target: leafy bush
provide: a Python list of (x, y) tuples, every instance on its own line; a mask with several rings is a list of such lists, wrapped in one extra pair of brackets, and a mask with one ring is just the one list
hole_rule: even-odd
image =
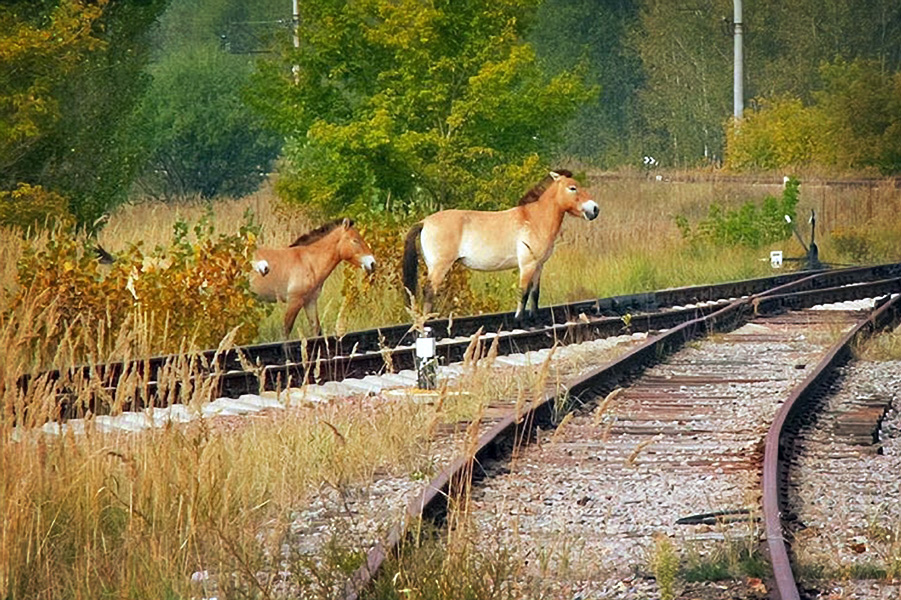
[(874, 257), (874, 242), (869, 232), (855, 228), (838, 228), (830, 232), (832, 241), (836, 252), (840, 255), (856, 263), (868, 263), (873, 261)]
[(251, 67), (245, 58), (226, 54), (214, 48), (202, 47), (173, 53), (155, 66), (153, 85), (140, 106), (139, 119), (142, 130), (147, 132), (145, 143), (149, 146), (150, 161), (140, 181), (143, 191), (157, 197), (170, 198), (196, 193), (208, 198), (220, 195), (240, 196), (256, 189), (270, 170), (278, 148), (278, 140), (263, 129), (259, 119), (242, 102), (240, 92), (247, 84)]
[(0, 225), (18, 227), (23, 229), (38, 228), (50, 223), (70, 221), (73, 216), (69, 213), (67, 200), (62, 196), (39, 186), (33, 186), (26, 183), (20, 183), (16, 189), (11, 191), (0, 191)]
[(35, 353), (41, 363), (52, 362), (54, 349), (62, 343), (70, 344), (75, 359), (84, 360), (89, 352), (110, 350), (122, 328), (142, 326), (150, 353), (164, 353), (193, 348), (215, 348), (229, 332), (238, 327), (235, 342), (246, 343), (255, 337), (259, 320), (268, 307), (260, 303), (249, 290), (250, 258), (255, 246), (257, 228), (248, 217), (237, 235), (214, 235), (213, 227), (204, 218), (193, 227), (193, 237), (185, 221), (175, 223), (172, 245), (145, 252), (140, 243), (131, 245), (108, 269), (100, 265), (89, 242), (75, 235), (71, 224), (56, 227), (43, 249), (28, 243), (17, 266), (19, 290), (10, 304), (11, 314), (25, 306), (44, 317), (18, 326), (31, 329)]
[(901, 73), (889, 74), (880, 63), (873, 61), (855, 61), (850, 63), (839, 60), (821, 67), (822, 89), (815, 93), (815, 103), (806, 106), (798, 97), (785, 96), (758, 100), (758, 109), (747, 111), (740, 123), (731, 122), (726, 128), (727, 146), (726, 165), (733, 170), (795, 168), (814, 165), (843, 169), (861, 169), (874, 168), (885, 174), (896, 173), (901, 167), (901, 104), (898, 100), (901, 89)]
[(799, 181), (795, 178), (790, 178), (786, 183), (781, 199), (768, 195), (759, 207), (750, 200), (736, 210), (728, 210), (717, 204), (711, 205), (707, 218), (699, 222), (693, 229), (685, 215), (677, 215), (676, 224), (684, 238), (694, 245), (701, 244), (708, 244), (716, 246), (743, 246), (755, 248), (774, 242), (786, 239), (791, 236), (791, 226), (785, 219), (786, 214), (794, 221), (799, 197)]
[(773, 169), (805, 166), (815, 162), (819, 154), (817, 145), (821, 140), (824, 131), (822, 120), (816, 111), (803, 105), (800, 99), (786, 96), (770, 100), (761, 99), (757, 110), (747, 112), (738, 127), (733, 122), (726, 128), (727, 148), (726, 166), (733, 169)]

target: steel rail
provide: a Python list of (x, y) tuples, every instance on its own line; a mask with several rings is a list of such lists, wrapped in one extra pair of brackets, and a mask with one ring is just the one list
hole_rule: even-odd
[[(207, 385), (213, 395), (235, 398), (247, 393), (258, 393), (263, 389), (281, 390), (306, 383), (321, 383), (383, 372), (389, 363), (394, 370), (413, 369), (415, 364), (413, 345), (378, 351), (334, 356), (315, 356), (303, 361), (256, 366), (250, 365), (226, 372), (202, 369), (193, 373), (185, 366), (176, 385), (185, 388), (198, 387), (211, 379), (215, 385)], [(587, 318), (535, 329), (492, 334), (497, 336), (497, 352), (502, 355), (546, 348), (556, 343), (568, 344), (618, 335), (624, 332), (648, 332), (670, 328), (692, 318), (709, 314), (723, 304), (710, 304), (705, 306), (668, 310), (634, 315), (626, 322), (620, 317)], [(824, 302), (831, 302), (881, 295), (899, 289), (899, 277), (869, 283), (821, 287), (826, 284), (845, 281), (860, 273), (837, 273), (833, 271), (821, 271), (782, 283), (764, 294), (751, 295), (752, 305), (772, 311), (772, 306), (798, 308)], [(135, 393), (128, 403), (128, 409), (136, 410), (151, 404), (165, 405), (180, 393), (180, 387), (164, 390), (170, 398), (161, 397), (159, 385), (147, 377), (148, 370), (136, 374)], [(111, 384), (99, 386), (88, 400), (72, 401), (64, 395), (59, 404), (58, 418), (62, 420), (79, 416), (87, 411), (97, 414), (105, 413), (102, 395), (115, 398), (116, 388)], [(437, 345), (437, 356), (447, 364), (461, 361), (472, 341), (470, 337), (461, 337), (454, 340), (445, 340)], [(883, 269), (865, 271), (866, 278), (883, 273)], [(774, 290), (800, 290), (789, 294), (778, 294)]]
[[(122, 376), (134, 380), (135, 390), (126, 404), (132, 409), (139, 409), (152, 403), (163, 405), (178, 397), (185, 386), (196, 386), (203, 380), (215, 379), (219, 386), (211, 392), (232, 397), (264, 389), (282, 389), (291, 382), (322, 382), (376, 373), (383, 369), (385, 355), (397, 361), (394, 366), (400, 369), (413, 368), (413, 353), (411, 348), (412, 334), (411, 325), (398, 325), (385, 328), (355, 332), (342, 337), (324, 337), (285, 343), (272, 343), (187, 355), (171, 355), (134, 361), (77, 367), (66, 372), (67, 380), (87, 385), (95, 391), (79, 399), (57, 383), (64, 376), (59, 370), (21, 379), (18, 384), (26, 389), (35, 381), (61, 397), (59, 418), (70, 418), (84, 412), (101, 414), (109, 410), (107, 398), (113, 398)], [(675, 311), (668, 315), (654, 317), (662, 308), (758, 294), (779, 285), (795, 284), (792, 289), (812, 291), (820, 288), (901, 275), (901, 262), (881, 265), (822, 271), (788, 273), (775, 276), (709, 285), (674, 288), (653, 292), (570, 303), (543, 308), (539, 313), (549, 339), (566, 343), (616, 334), (623, 328), (618, 316), (634, 311), (649, 311), (650, 319), (640, 312), (632, 317), (631, 331), (646, 331), (667, 327), (688, 317)], [(469, 336), (481, 329), (489, 332), (503, 330), (512, 320), (512, 312), (487, 315), (436, 320), (429, 323), (441, 340), (442, 330), (456, 337)], [(505, 339), (501, 352), (518, 352), (547, 346), (537, 328)], [(159, 382), (166, 370), (180, 370), (178, 386), (163, 390), (170, 398), (160, 397)], [(589, 326), (570, 327), (568, 332), (562, 332), (556, 323), (579, 322), (589, 320)], [(445, 360), (458, 360), (463, 351), (453, 347), (446, 351)]]
[[(702, 333), (731, 330), (740, 325), (749, 315), (785, 311), (786, 305), (809, 306), (831, 301), (837, 295), (844, 297), (843, 286), (828, 288), (812, 295), (808, 292), (824, 282), (833, 282), (824, 271), (777, 286), (758, 294), (735, 300), (724, 306), (684, 322), (648, 340), (616, 359), (598, 367), (569, 382), (564, 393), (573, 398), (588, 395), (595, 397), (603, 396), (624, 383), (633, 379), (649, 365), (658, 361)], [(355, 600), (372, 582), (388, 557), (396, 553), (411, 524), (423, 519), (437, 520), (446, 509), (448, 500), (469, 476), (476, 480), (481, 476), (473, 467), (507, 455), (514, 445), (530, 442), (535, 426), (553, 424), (553, 409), (559, 398), (559, 394), (550, 392), (520, 415), (510, 412), (480, 437), (471, 455), (457, 458), (426, 485), (422, 492), (409, 501), (403, 521), (392, 528), (385, 540), (376, 544), (367, 554), (365, 563), (350, 578), (345, 589), (345, 600)], [(895, 278), (889, 286), (892, 291), (901, 291), (901, 278)], [(790, 300), (792, 291), (800, 291), (802, 300)], [(884, 287), (881, 282), (878, 287), (881, 293)], [(856, 290), (865, 293), (863, 285)], [(780, 300), (766, 301), (771, 296)]]
[[(342, 336), (327, 336), (281, 342), (273, 342), (236, 347), (223, 351), (207, 350), (196, 353), (195, 361), (206, 372), (242, 371), (245, 364), (270, 365), (300, 362), (310, 357), (321, 356), (329, 357), (347, 354), (371, 352), (412, 342), (414, 332), (411, 324), (407, 323), (352, 332)], [(808, 277), (812, 272), (792, 272), (773, 276), (715, 284), (679, 287), (649, 292), (578, 301), (538, 309), (538, 324), (564, 323), (583, 314), (590, 317), (617, 316), (636, 311), (654, 311), (662, 308), (754, 294), (781, 284)], [(27, 387), (30, 382), (40, 377), (57, 381), (67, 374), (71, 378), (96, 379), (112, 387), (122, 374), (138, 368), (147, 381), (158, 381), (160, 371), (183, 356), (169, 354), (131, 361), (116, 361), (104, 364), (75, 366), (65, 371), (53, 370), (20, 380), (20, 386)], [(487, 331), (511, 329), (515, 324), (513, 311), (492, 314), (430, 320), (426, 323), (438, 338), (472, 335), (480, 329)], [(901, 263), (864, 268), (873, 271), (875, 277), (886, 277), (896, 273), (901, 274)], [(832, 272), (833, 277), (859, 277), (846, 270)]]
[[(180, 385), (199, 386), (204, 379), (215, 378), (216, 385), (211, 387), (216, 395), (235, 398), (248, 393), (257, 393), (264, 389), (282, 390), (292, 386), (362, 377), (383, 372), (388, 364), (396, 371), (415, 368), (415, 349), (411, 345), (376, 352), (310, 359), (302, 362), (263, 366), (259, 368), (183, 377)], [(622, 318), (610, 317), (563, 323), (543, 328), (496, 333), (497, 353), (503, 355), (547, 348), (555, 344), (569, 344), (608, 337), (626, 332), (650, 332), (670, 328), (697, 317), (710, 314), (723, 305), (713, 305), (635, 315), (625, 324)], [(788, 308), (801, 308), (824, 302), (834, 302), (881, 295), (901, 289), (901, 277), (868, 283), (809, 290), (811, 284), (824, 278), (823, 273), (787, 284), (805, 290), (791, 294), (779, 294), (755, 299), (751, 304), (765, 302), (756, 309), (771, 312)], [(471, 336), (438, 343), (436, 355), (446, 364), (462, 361), (472, 342)], [(152, 401), (157, 390), (153, 382), (145, 381), (139, 395), (131, 403), (136, 408)], [(486, 336), (481, 342), (486, 344), (496, 342)], [(111, 397), (115, 389), (107, 391)]]
[(763, 501), (763, 514), (767, 547), (772, 567), (775, 586), (771, 587), (773, 600), (801, 600), (790, 562), (788, 545), (782, 520), (783, 499), (780, 493), (780, 485), (786, 475), (788, 467), (784, 450), (788, 436), (787, 425), (806, 407), (836, 369), (850, 359), (852, 345), (880, 329), (898, 321), (901, 316), (901, 295), (895, 295), (873, 311), (840, 339), (801, 383), (797, 385), (777, 412), (765, 439), (762, 479)]

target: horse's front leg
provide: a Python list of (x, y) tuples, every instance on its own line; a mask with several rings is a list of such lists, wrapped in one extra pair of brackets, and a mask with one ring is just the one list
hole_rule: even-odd
[(303, 305), (303, 298), (299, 296), (287, 296), (287, 306), (283, 322), (284, 336), (286, 340), (290, 335), (299, 312)]
[(521, 324), (529, 298), (533, 292), (533, 278), (537, 269), (532, 265), (526, 265), (520, 267), (520, 277), (519, 285), (521, 294), (517, 309), (514, 317), (515, 323)]

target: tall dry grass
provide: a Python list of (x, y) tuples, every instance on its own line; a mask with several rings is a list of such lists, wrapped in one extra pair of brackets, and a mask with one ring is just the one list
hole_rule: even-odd
[[(0, 597), (37, 599), (118, 597), (127, 598), (245, 597), (273, 598), (301, 588), (304, 574), (296, 571), (278, 579), (275, 574), (284, 571), (282, 550), (291, 533), (295, 516), (327, 485), (339, 491), (371, 481), (377, 472), (400, 476), (428, 471), (429, 432), (443, 416), (437, 406), (362, 399), (339, 404), (296, 407), (235, 421), (199, 418), (189, 424), (173, 424), (139, 433), (105, 433), (96, 420), (88, 419), (81, 434), (70, 428), (52, 435), (37, 427), (56, 415), (55, 397), (49, 387), (33, 386), (26, 392), (16, 384), (28, 359), (15, 356), (26, 330), (7, 324), (0, 334), (7, 355), (0, 366)], [(210, 388), (199, 387), (178, 399), (198, 411), (209, 398)], [(362, 540), (348, 540), (347, 544), (362, 547)], [(75, 386), (75, 396), (89, 390)]]

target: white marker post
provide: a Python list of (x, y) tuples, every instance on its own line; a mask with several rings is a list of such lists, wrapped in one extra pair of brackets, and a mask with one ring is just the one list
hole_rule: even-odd
[(770, 252), (770, 258), (772, 269), (781, 268), (783, 263), (783, 252), (780, 250), (775, 250)]
[(419, 337), (415, 340), (416, 366), (418, 385), (420, 389), (433, 390), (436, 388), (437, 373), (436, 346), (436, 342), (435, 338), (431, 336), (431, 327), (424, 327)]

